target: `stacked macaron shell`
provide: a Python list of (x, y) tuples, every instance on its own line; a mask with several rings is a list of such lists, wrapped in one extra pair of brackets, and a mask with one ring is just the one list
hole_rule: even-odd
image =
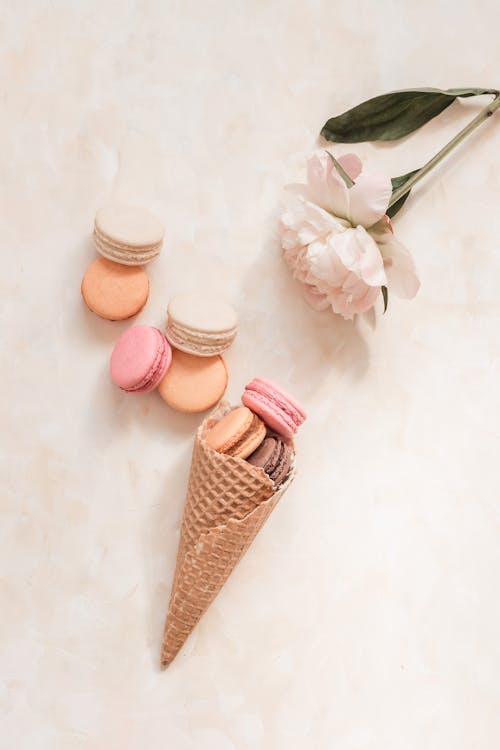
[(156, 259), (161, 251), (164, 233), (164, 229), (160, 220), (145, 208), (121, 204), (112, 204), (101, 209), (96, 213), (93, 237), (96, 248), (100, 254), (109, 260), (125, 265), (132, 266), (144, 265)]
[[(148, 326), (134, 326), (122, 335), (116, 345), (111, 358), (111, 374), (113, 381), (124, 390), (136, 392), (148, 391), (158, 387), (159, 394), (166, 404), (175, 410), (186, 413), (197, 413), (211, 409), (222, 397), (228, 384), (228, 374), (225, 362), (219, 353), (208, 355), (204, 348), (202, 354), (193, 352), (196, 347), (190, 347), (190, 352), (171, 346), (167, 338), (156, 329)], [(189, 320), (193, 324), (202, 325), (201, 309), (208, 309), (208, 323), (215, 329), (231, 331), (231, 341), (235, 336), (236, 316), (233, 309), (223, 303), (216, 305), (213, 299), (211, 305), (205, 305), (197, 298), (183, 297), (179, 306), (174, 305), (183, 321)], [(102, 258), (94, 263), (106, 264), (133, 273), (139, 269), (121, 266)], [(226, 338), (224, 348), (230, 344)]]
[(166, 335), (172, 346), (187, 353), (202, 357), (208, 357), (223, 353), (230, 347), (234, 340), (237, 330), (237, 317), (233, 308), (223, 300), (204, 294), (187, 294), (174, 297), (168, 305), (167, 314)]
[(171, 348), (164, 335), (157, 329), (150, 326), (138, 325), (127, 329), (119, 338), (112, 352), (110, 363), (110, 373), (113, 382), (124, 391), (138, 393), (146, 393), (156, 388), (164, 376), (171, 363)]
[(291, 440), (306, 417), (306, 412), (296, 399), (275, 383), (262, 379), (255, 379), (246, 386), (242, 399), (244, 406), (233, 408), (208, 431), (205, 439), (208, 446), (216, 451), (236, 458), (245, 459), (251, 464), (262, 469), (278, 488), (284, 483), (289, 475), (294, 461), (294, 448)]
[(164, 229), (159, 219), (144, 208), (119, 204), (111, 204), (99, 210), (95, 218), (93, 237), (95, 246), (100, 255), (88, 268), (82, 281), (81, 290), (83, 299), (89, 309), (101, 317), (110, 321), (123, 320), (136, 315), (146, 304), (149, 294), (149, 282), (144, 265), (158, 257), (162, 246)]
[(116, 343), (110, 359), (110, 372), (112, 381), (124, 391), (136, 393), (145, 393), (157, 388), (162, 399), (175, 410), (186, 413), (195, 413), (207, 410), (220, 400), (227, 386), (228, 374), (224, 361), (221, 356), (199, 358), (171, 348), (164, 334), (155, 327), (143, 325), (137, 325), (129, 328), (122, 334)]
[(159, 393), (166, 403), (172, 408), (183, 412), (192, 413), (204, 411), (214, 406), (222, 397), (227, 386), (228, 378), (227, 368), (221, 354), (227, 350), (235, 339), (237, 328), (237, 317), (233, 308), (224, 301), (210, 295), (202, 293), (177, 295), (170, 300), (167, 311), (166, 335), (172, 347), (173, 354), (171, 367), (160, 384)]

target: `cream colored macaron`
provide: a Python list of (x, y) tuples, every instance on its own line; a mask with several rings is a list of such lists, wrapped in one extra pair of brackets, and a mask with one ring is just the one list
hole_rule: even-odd
[(123, 204), (116, 203), (107, 205), (98, 211), (95, 218), (93, 238), (97, 250), (104, 257), (114, 262), (132, 266), (146, 264), (157, 258), (161, 250), (164, 234), (164, 227), (158, 218), (145, 208)]
[(186, 294), (173, 297), (168, 306), (167, 313), (166, 335), (170, 343), (179, 350), (202, 357), (210, 357), (226, 351), (232, 343), (237, 333), (237, 315), (233, 308), (227, 303), (219, 298), (205, 294)]

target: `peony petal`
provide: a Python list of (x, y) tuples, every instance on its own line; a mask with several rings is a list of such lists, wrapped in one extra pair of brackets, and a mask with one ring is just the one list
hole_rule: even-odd
[(303, 215), (309, 222), (319, 230), (336, 234), (344, 231), (349, 227), (348, 223), (318, 206), (308, 201), (303, 201)]
[(337, 160), (348, 175), (352, 179), (350, 180), (356, 181), (362, 170), (362, 162), (356, 154), (352, 153), (348, 153), (341, 156), (337, 157)]
[(394, 237), (385, 245), (383, 250), (384, 260), (387, 260), (385, 268), (388, 281), (388, 286), (391, 292), (404, 299), (411, 299), (415, 297), (420, 287), (420, 282), (413, 259), (407, 248)]
[(356, 310), (352, 309), (352, 305), (351, 302), (346, 295), (338, 294), (329, 301), (331, 305), (333, 312), (342, 316), (346, 320), (353, 320)]
[(389, 177), (381, 176), (361, 175), (355, 183), (353, 187), (348, 190), (348, 212), (346, 218), (355, 226), (360, 225), (368, 229), (384, 216), (392, 193), (392, 185)]
[(354, 300), (351, 304), (351, 306), (355, 307), (356, 312), (359, 313), (365, 312), (373, 307), (381, 292), (380, 287), (367, 287), (363, 295)]
[(361, 282), (354, 274), (350, 274), (343, 287), (334, 291), (328, 298), (332, 308), (333, 312), (342, 315), (345, 319), (352, 320), (355, 314), (364, 312), (373, 307), (380, 293), (380, 287), (368, 287)]
[(362, 226), (358, 226), (330, 238), (329, 243), (335, 250), (343, 265), (362, 279), (369, 286), (381, 286), (387, 283), (383, 260), (378, 245)]
[(282, 237), (282, 244), (285, 249), (289, 249), (291, 243), (295, 237), (295, 244), (302, 245), (308, 244), (319, 237), (327, 237), (332, 234), (336, 234), (344, 231), (350, 226), (346, 221), (340, 220), (313, 203), (300, 199), (296, 199), (291, 202), (287, 211), (282, 215), (280, 223), (280, 233)]
[(387, 285), (390, 291), (401, 298), (408, 299), (415, 297), (420, 287), (420, 283), (413, 258), (408, 250), (394, 235), (390, 226), (384, 222), (380, 222), (369, 232), (377, 243), (383, 258), (387, 280)]
[(342, 219), (346, 219), (349, 205), (348, 190), (343, 180), (335, 168), (332, 161), (326, 152), (322, 150), (314, 153), (308, 160), (307, 167), (307, 180), (309, 191), (308, 196), (310, 200), (325, 210)]
[(319, 292), (315, 286), (305, 283), (300, 284), (303, 297), (310, 306), (314, 309), (320, 311), (326, 310), (330, 305), (326, 295)]

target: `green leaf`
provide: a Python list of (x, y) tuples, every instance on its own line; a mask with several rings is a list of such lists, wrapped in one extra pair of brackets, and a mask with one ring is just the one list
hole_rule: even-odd
[(457, 97), (467, 97), (497, 93), (492, 90), (479, 88), (468, 88), (443, 90), (430, 88), (418, 88), (397, 91), (375, 97), (357, 106), (338, 116), (329, 119), (322, 129), (321, 135), (328, 140), (340, 143), (350, 143), (383, 140), (396, 140), (414, 131), (432, 119), (453, 103)]
[(383, 315), (386, 311), (388, 306), (388, 289), (385, 285), (381, 287), (381, 288), (384, 304)]
[[(395, 190), (402, 186), (415, 174), (420, 170), (414, 170), (405, 174), (391, 179), (392, 185), (392, 190), (394, 194)], [(402, 207), (405, 202), (409, 196), (410, 192), (410, 190), (404, 195), (395, 203), (387, 209), (386, 213), (391, 219), (395, 216)]]

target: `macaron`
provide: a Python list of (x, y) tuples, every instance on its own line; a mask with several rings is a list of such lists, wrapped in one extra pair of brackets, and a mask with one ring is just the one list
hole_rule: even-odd
[(293, 452), (291, 446), (282, 440), (278, 436), (268, 435), (254, 453), (252, 453), (246, 460), (254, 466), (262, 468), (265, 472), (277, 486), (282, 484), (289, 474), (292, 463)]
[(174, 347), (188, 353), (203, 357), (208, 357), (220, 354), (228, 349), (236, 336), (237, 328), (237, 316), (233, 308), (227, 303), (219, 298), (204, 294), (184, 294), (173, 297), (168, 305), (166, 331), (167, 338)]
[(164, 233), (164, 228), (160, 220), (145, 208), (123, 204), (116, 203), (107, 205), (98, 211), (95, 218), (93, 238), (96, 248), (101, 255), (110, 260), (125, 265), (134, 266), (147, 264), (156, 258), (161, 250)]
[(100, 257), (93, 261), (85, 273), (81, 287), (82, 296), (88, 308), (101, 317), (108, 320), (125, 320), (137, 314), (146, 304), (149, 294), (149, 281), (143, 266), (129, 267), (121, 265)]
[(110, 372), (112, 381), (123, 390), (128, 392), (143, 393), (153, 390), (163, 378), (170, 365), (172, 357), (171, 348), (163, 333), (152, 326), (138, 325), (129, 328), (121, 335), (116, 343), (111, 356), (110, 365)]
[(266, 428), (262, 421), (246, 407), (239, 407), (230, 411), (209, 430), (205, 438), (207, 444), (215, 451), (231, 456), (245, 459), (255, 451), (265, 438)]
[(289, 439), (296, 433), (299, 426), (303, 423), (307, 416), (303, 407), (292, 396), (279, 386), (271, 381), (257, 377), (246, 386), (242, 399), (243, 404), (259, 415), (270, 428), (281, 436)]
[(201, 358), (173, 348), (171, 366), (160, 383), (158, 389), (159, 394), (168, 405), (175, 410), (187, 413), (195, 413), (204, 411), (215, 405), (222, 397), (226, 389), (228, 381), (228, 372), (223, 358), (219, 355)]

